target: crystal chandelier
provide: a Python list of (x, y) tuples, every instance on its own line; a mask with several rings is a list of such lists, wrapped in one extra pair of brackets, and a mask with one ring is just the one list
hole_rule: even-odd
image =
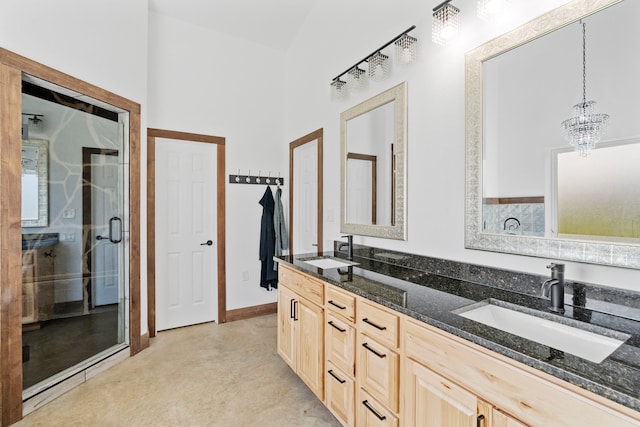
[(445, 0), (445, 1), (433, 9), (432, 22), (432, 41), (437, 44), (442, 45), (446, 45), (457, 35), (459, 26), (459, 19), (460, 9), (448, 3), (453, 0)]
[(586, 101), (586, 23), (582, 22), (583, 60), (583, 95), (582, 102), (577, 104), (573, 107), (574, 116), (562, 122), (561, 126), (564, 133), (565, 137), (569, 142), (579, 153), (583, 157), (589, 155), (591, 151), (599, 140), (605, 127), (608, 124), (609, 114), (595, 113), (595, 101)]

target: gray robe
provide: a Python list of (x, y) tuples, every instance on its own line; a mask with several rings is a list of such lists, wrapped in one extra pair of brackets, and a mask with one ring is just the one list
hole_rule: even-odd
[[(279, 186), (276, 192), (274, 212), (275, 247), (275, 256), (282, 256), (282, 251), (288, 249), (288, 235), (284, 215), (283, 207), (281, 199), (282, 191)], [(277, 270), (277, 262), (273, 267)]]

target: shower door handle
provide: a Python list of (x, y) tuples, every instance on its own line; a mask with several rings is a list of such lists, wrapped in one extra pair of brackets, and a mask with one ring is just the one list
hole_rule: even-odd
[[(109, 221), (109, 242), (116, 244), (121, 242), (123, 233), (122, 228), (122, 222), (121, 218), (113, 216)], [(117, 239), (114, 235), (114, 225), (117, 225), (117, 229), (115, 233), (117, 234)]]

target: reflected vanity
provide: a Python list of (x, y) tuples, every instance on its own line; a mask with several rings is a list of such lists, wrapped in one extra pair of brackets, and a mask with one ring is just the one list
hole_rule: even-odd
[[(640, 70), (640, 61), (636, 59), (634, 42), (640, 37), (635, 24), (630, 23), (640, 12), (638, 2), (615, 0), (587, 1), (578, 0), (569, 3), (466, 53), (466, 225), (465, 244), (468, 248), (640, 269), (640, 188), (638, 180), (620, 173), (625, 168), (632, 172), (638, 168), (624, 166), (636, 154), (627, 154), (640, 146), (640, 124), (635, 118), (640, 112), (635, 101), (640, 97), (640, 87), (636, 77)], [(602, 140), (589, 157), (580, 157), (563, 137), (560, 123), (571, 115), (571, 108), (582, 95), (582, 32), (578, 22), (582, 19), (587, 23), (588, 99), (597, 99), (599, 108), (612, 116)], [(613, 156), (616, 150), (626, 152), (610, 161), (601, 158)], [(617, 215), (624, 210), (626, 216)]]
[(355, 106), (341, 114), (341, 233), (352, 234), (406, 240), (406, 168), (407, 86), (404, 82)]

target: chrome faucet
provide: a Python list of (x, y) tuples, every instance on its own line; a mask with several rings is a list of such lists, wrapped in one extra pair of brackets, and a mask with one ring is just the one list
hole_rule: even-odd
[(564, 313), (564, 273), (565, 265), (558, 263), (552, 263), (546, 267), (551, 270), (551, 278), (543, 282), (541, 288), (541, 293), (543, 297), (550, 297), (550, 305), (549, 309), (554, 312), (562, 314)]
[(347, 256), (349, 261), (353, 260), (353, 235), (348, 235), (344, 236), (340, 236), (343, 238), (347, 238), (348, 239), (347, 243), (339, 243), (338, 247), (338, 251), (341, 251), (344, 246), (347, 246)]

